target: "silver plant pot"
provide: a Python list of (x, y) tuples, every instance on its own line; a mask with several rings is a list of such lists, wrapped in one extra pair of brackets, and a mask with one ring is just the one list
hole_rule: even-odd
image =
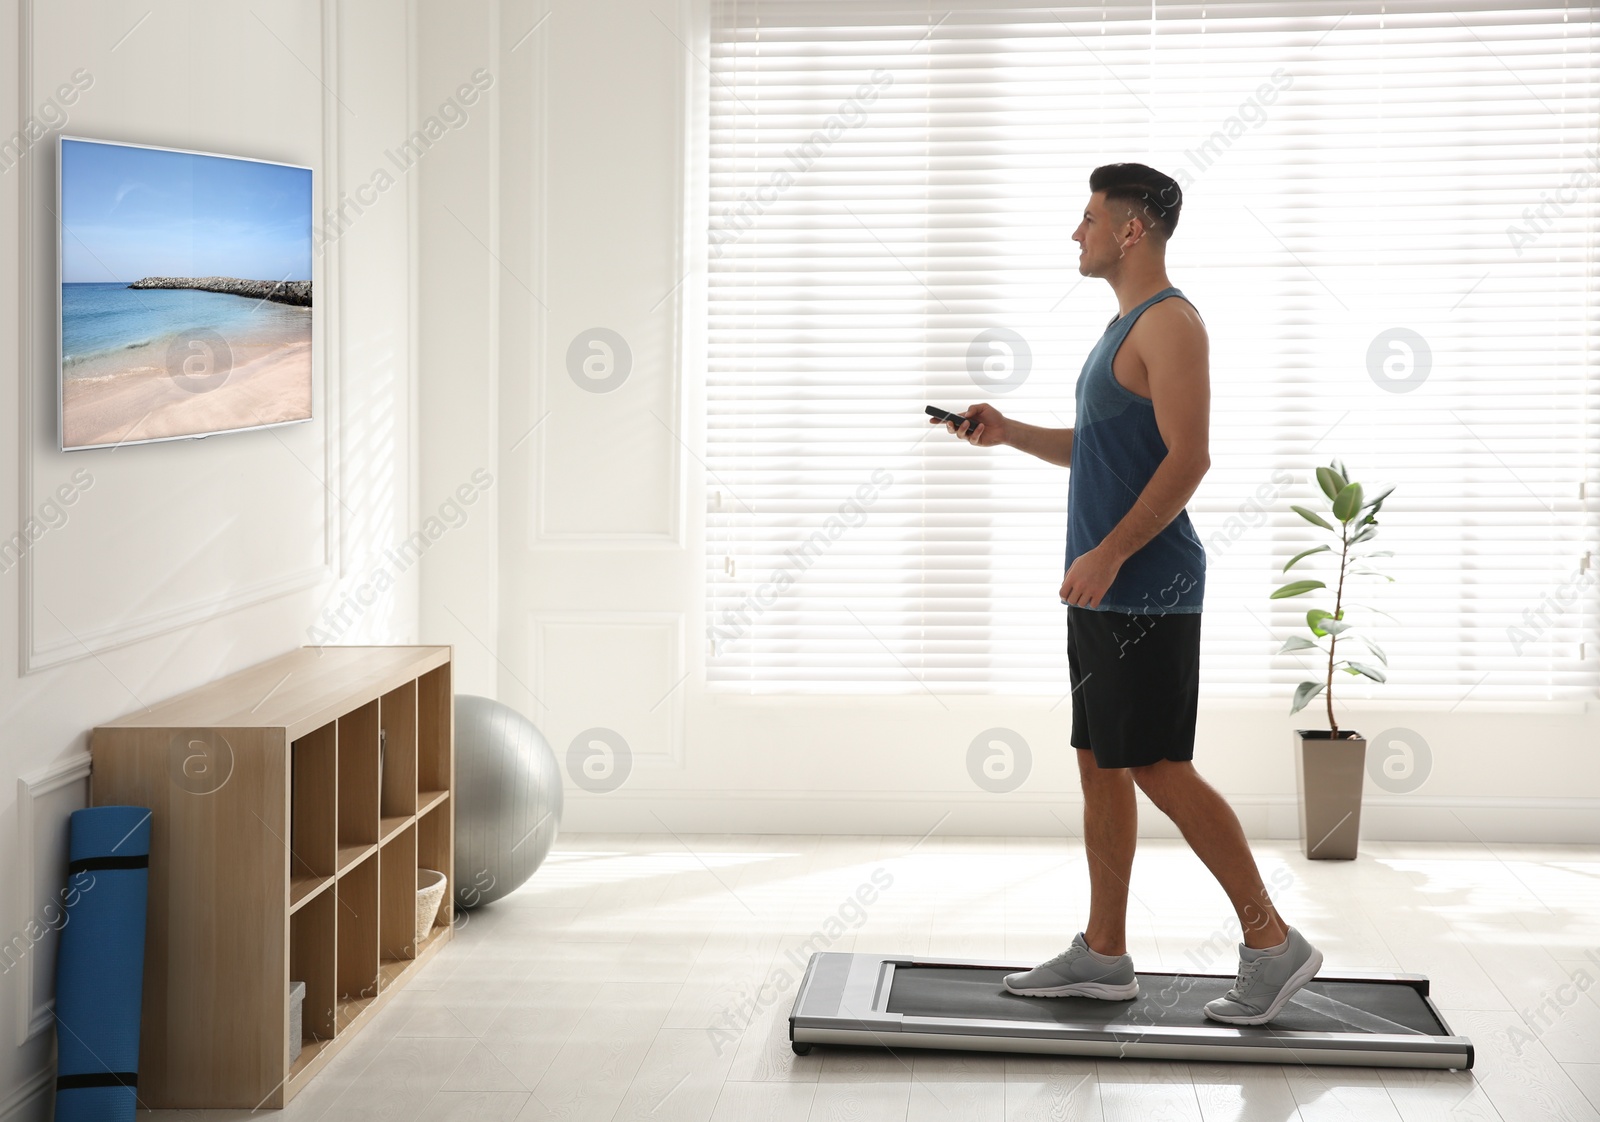
[(1328, 730), (1294, 730), (1300, 837), (1303, 853), (1309, 859), (1354, 859), (1357, 854), (1365, 765), (1366, 739), (1341, 728), (1338, 740), (1332, 739)]

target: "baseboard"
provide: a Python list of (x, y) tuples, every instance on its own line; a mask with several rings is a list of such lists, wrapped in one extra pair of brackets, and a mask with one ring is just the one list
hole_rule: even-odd
[(53, 1064), (37, 1072), (0, 1102), (0, 1122), (42, 1122), (51, 1115), (51, 1104), (49, 1096), (53, 1086), (54, 1069)]
[[(886, 796), (868, 793), (730, 791), (628, 791), (624, 789), (601, 794), (566, 790), (562, 830), (589, 832), (905, 835), (1057, 837), (1081, 835), (1082, 801), (1049, 795), (1023, 796), (1022, 792), (984, 797), (932, 793)], [(1600, 798), (1368, 796), (1362, 807), (1361, 837), (1372, 840), (1413, 841), (1600, 844)], [(1295, 796), (1227, 796), (1250, 839), (1289, 840), (1298, 838), (1298, 809)], [(1139, 834), (1144, 837), (1179, 837), (1173, 823), (1141, 798)]]
[[(49, 916), (45, 909), (56, 904), (67, 878), (67, 821), (73, 811), (88, 805), (91, 753), (82, 752), (55, 762), (38, 771), (17, 779), (18, 865), (19, 914), (31, 917)], [(19, 1046), (53, 1026), (53, 979), (36, 978), (37, 955), (31, 953), (20, 966), (15, 986), (17, 997), (17, 1042)], [(50, 845), (54, 835), (59, 865), (52, 883), (41, 885), (35, 882), (41, 845)], [(60, 938), (58, 929), (45, 937), (54, 943)], [(76, 791), (65, 790), (78, 783)], [(38, 984), (45, 992), (35, 992)]]

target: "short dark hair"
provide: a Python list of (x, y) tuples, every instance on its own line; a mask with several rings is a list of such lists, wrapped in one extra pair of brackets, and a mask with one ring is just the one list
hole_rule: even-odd
[(1183, 203), (1181, 187), (1174, 179), (1150, 167), (1138, 163), (1124, 162), (1099, 166), (1091, 172), (1089, 183), (1092, 192), (1102, 192), (1108, 201), (1123, 201), (1142, 213), (1146, 227), (1156, 233), (1164, 244), (1175, 231)]

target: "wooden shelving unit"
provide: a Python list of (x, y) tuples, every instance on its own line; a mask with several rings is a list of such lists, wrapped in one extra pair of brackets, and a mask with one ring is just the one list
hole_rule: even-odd
[[(140, 1104), (155, 1108), (280, 1108), (292, 1099), (451, 937), (453, 883), (420, 946), (415, 937), (416, 869), (429, 867), (453, 876), (453, 700), (450, 647), (304, 647), (94, 730), (92, 737), (91, 804), (148, 806), (153, 810), (139, 1074)], [(289, 990), (292, 981), (305, 982), (300, 1055), (289, 1064)]]

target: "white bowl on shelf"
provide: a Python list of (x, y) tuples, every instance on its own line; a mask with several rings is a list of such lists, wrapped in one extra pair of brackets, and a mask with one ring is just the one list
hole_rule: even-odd
[(417, 901), (415, 938), (418, 950), (432, 931), (439, 907), (446, 891), (448, 881), (444, 872), (419, 867), (417, 871)]

